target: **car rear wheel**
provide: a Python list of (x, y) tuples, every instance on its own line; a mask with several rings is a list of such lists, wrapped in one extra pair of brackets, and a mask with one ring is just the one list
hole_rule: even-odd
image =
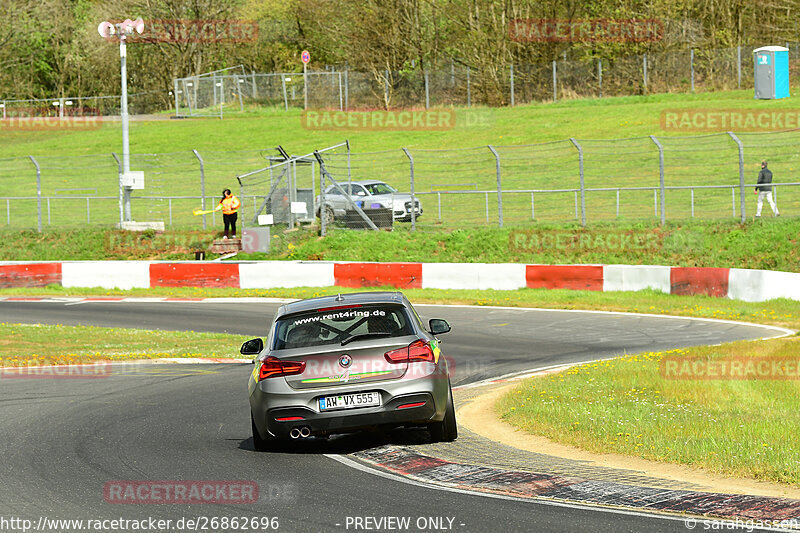
[(277, 439), (268, 436), (266, 439), (261, 437), (255, 424), (254, 419), (252, 412), (251, 413), (251, 424), (253, 441), (254, 449), (259, 452), (264, 452), (269, 451), (275, 446)]
[(325, 222), (326, 226), (334, 223), (335, 215), (333, 209), (329, 206), (325, 206), (321, 211), (321, 217), (324, 216), (325, 218)]
[(442, 421), (433, 423), (428, 426), (431, 436), (431, 442), (450, 442), (455, 441), (458, 435), (456, 419), (453, 398), (451, 389), (449, 388), (447, 404), (445, 415)]

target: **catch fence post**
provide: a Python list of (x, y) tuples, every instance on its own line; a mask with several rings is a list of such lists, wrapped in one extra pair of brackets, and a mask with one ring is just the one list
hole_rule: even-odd
[(409, 160), (410, 164), (410, 187), (411, 203), (410, 212), (412, 227), (412, 232), (416, 232), (416, 210), (415, 189), (414, 166), (414, 161), (413, 157), (407, 148), (401, 148)]
[(500, 156), (493, 146), (488, 145), (489, 150), (491, 151), (495, 158), (496, 166), (496, 183), (497, 189), (498, 211), (498, 217), (499, 227), (502, 228), (503, 226), (503, 212), (502, 197), (501, 174)]
[(586, 227), (586, 215), (585, 192), (584, 167), (583, 151), (581, 146), (575, 138), (569, 138), (578, 151), (579, 157), (579, 166), (580, 188), (580, 201), (581, 223), (582, 226)]
[[(201, 195), (201, 209), (205, 212), (205, 198), (206, 200), (205, 187), (204, 161), (196, 149), (192, 149), (192, 151), (198, 160), (200, 164), (200, 173)], [(207, 222), (206, 215), (204, 212), (203, 217), (203, 229), (206, 230), (207, 228)]]
[(660, 223), (663, 227), (665, 223), (665, 188), (664, 165), (664, 151), (662, 145), (654, 135), (649, 135), (650, 139), (655, 143), (659, 151), (659, 170), (660, 182), (659, 186), (660, 188)]
[(514, 77), (514, 73), (513, 62), (510, 66), (510, 106), (513, 107), (515, 106), (515, 94)]
[(738, 147), (739, 159), (739, 178), (740, 200), (740, 222), (744, 223), (746, 218), (745, 209), (745, 191), (744, 187), (745, 183), (744, 176), (744, 158), (743, 145), (741, 141), (734, 133), (729, 131), (728, 134), (736, 143)]

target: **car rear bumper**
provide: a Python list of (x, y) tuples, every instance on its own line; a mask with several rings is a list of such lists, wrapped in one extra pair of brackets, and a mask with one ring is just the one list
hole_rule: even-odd
[[(367, 383), (328, 388), (298, 390), (289, 388), (284, 379), (267, 380), (256, 384), (251, 377), (249, 386), (251, 409), (256, 426), (263, 437), (271, 436), (281, 438), (287, 437), (292, 429), (308, 426), (314, 435), (344, 433), (368, 428), (407, 425), (420, 425), (443, 420), (449, 393), (449, 380), (446, 373), (438, 369), (434, 373), (423, 378)], [(319, 397), (373, 391), (381, 394), (381, 406), (325, 411), (319, 410)]]
[(313, 435), (323, 435), (331, 433), (340, 433), (373, 427), (426, 424), (436, 416), (436, 406), (431, 394), (423, 393), (395, 397), (386, 404), (379, 407), (372, 407), (326, 412), (317, 412), (304, 407), (288, 407), (268, 410), (265, 415), (265, 425), (270, 434), (279, 438), (287, 438), (292, 428), (309, 427)]

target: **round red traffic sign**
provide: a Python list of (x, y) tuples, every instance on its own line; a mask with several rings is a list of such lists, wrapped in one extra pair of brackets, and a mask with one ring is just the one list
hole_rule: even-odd
[(310, 55), (309, 51), (305, 50), (301, 53), (301, 59), (304, 64), (308, 64), (310, 61)]

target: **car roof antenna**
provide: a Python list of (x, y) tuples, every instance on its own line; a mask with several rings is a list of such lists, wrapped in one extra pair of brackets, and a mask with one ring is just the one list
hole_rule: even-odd
[(335, 299), (336, 302), (340, 302), (344, 301), (344, 299), (340, 292)]

